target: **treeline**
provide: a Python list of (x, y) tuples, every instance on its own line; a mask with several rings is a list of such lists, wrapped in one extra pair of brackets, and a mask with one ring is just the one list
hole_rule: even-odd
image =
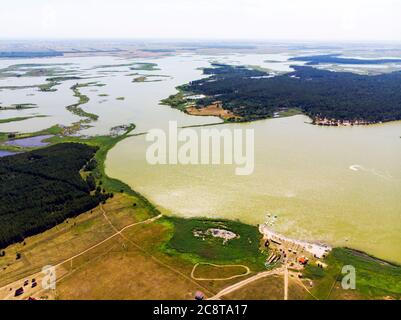
[(204, 69), (205, 74), (212, 74), (209, 78), (194, 81), (183, 87), (186, 91), (207, 96), (207, 98), (198, 100), (197, 104), (201, 106), (216, 100), (221, 100), (225, 108), (242, 117), (243, 121), (248, 121), (271, 117), (277, 112), (290, 108), (299, 108), (313, 118), (324, 118), (340, 120), (375, 122), (401, 120), (401, 72), (371, 76), (354, 74), (347, 72), (334, 72), (303, 66), (294, 66), (295, 71), (284, 75), (272, 77), (261, 71), (226, 65), (215, 65), (215, 68)]
[(308, 62), (305, 64), (309, 65), (328, 64), (326, 63), (335, 64), (342, 64), (365, 65), (379, 64), (392, 63), (401, 63), (401, 59), (365, 59), (351, 58), (343, 57), (339, 54), (330, 54), (326, 55), (321, 55), (307, 56), (295, 57), (288, 60), (295, 61), (301, 61)]
[(95, 207), (101, 202), (106, 200), (110, 195), (102, 193), (100, 189), (91, 193), (96, 186), (94, 179), (83, 180), (79, 171), (85, 166), (92, 168), (94, 164), (91, 160), (98, 148), (82, 144), (72, 143), (59, 144), (43, 149), (0, 159), (0, 196), (1, 200), (0, 211), (0, 249), (10, 244), (23, 241), (26, 237), (40, 233), (62, 222), (67, 218), (76, 216)]
[(0, 51), (0, 58), (27, 58), (46, 57), (63, 56), (63, 52), (53, 51)]

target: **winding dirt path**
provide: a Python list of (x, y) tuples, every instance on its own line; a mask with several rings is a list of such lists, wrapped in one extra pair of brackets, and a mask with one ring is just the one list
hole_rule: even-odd
[[(111, 225), (116, 232), (112, 235), (103, 240), (96, 244), (67, 259), (53, 266), (55, 268), (59, 267), (66, 263), (71, 262), (75, 259), (94, 249), (98, 247), (119, 235), (120, 235), (124, 238), (126, 237), (122, 233), (126, 230), (138, 225), (144, 224), (148, 224), (158, 220), (164, 216), (161, 214), (155, 217), (142, 221), (130, 224), (120, 230), (118, 230), (113, 226), (111, 222), (108, 218), (102, 206), (101, 205), (101, 209), (105, 218)], [(9, 288), (21, 287), (21, 285), (17, 285), (24, 282), (24, 279), (34, 278), (39, 279), (43, 276), (42, 271), (35, 273), (13, 282), (7, 285), (0, 288), (0, 293), (5, 291)], [(3, 300), (8, 300), (14, 296), (14, 290), (8, 292), (9, 294), (4, 297), (3, 296)]]
[[(154, 217), (147, 220), (131, 224), (127, 226), (120, 230), (114, 229), (117, 230), (116, 233), (96, 244), (66, 260), (54, 266), (54, 267), (58, 267), (67, 262), (69, 262), (74, 259), (88, 252), (110, 240), (117, 236), (122, 234), (122, 232), (135, 226), (143, 224), (147, 224), (155, 221), (158, 220), (164, 216), (161, 214), (158, 216)], [(103, 210), (104, 210), (102, 206), (101, 208)]]
[[(120, 230), (117, 229), (112, 223), (108, 217), (106, 212), (102, 206), (99, 206), (105, 219), (116, 232), (112, 235), (96, 244), (73, 256), (53, 266), (56, 268), (60, 267), (64, 264), (70, 262), (72, 263), (73, 260), (98, 247), (117, 236), (120, 236), (145, 254), (151, 259), (175, 273), (177, 274), (201, 288), (208, 294), (213, 295), (214, 293), (209, 289), (198, 283), (194, 279), (169, 265), (145, 250), (135, 242), (125, 236), (123, 232), (135, 226), (143, 224), (148, 224), (158, 220), (164, 216), (161, 214), (155, 217), (128, 225)], [(21, 283), (23, 283), (25, 279), (36, 278), (39, 284), (44, 274), (40, 271), (36, 273), (13, 282), (5, 286), (0, 288), (0, 299), (7, 300), (14, 298), (15, 288), (21, 287)], [(20, 297), (18, 299), (24, 299), (30, 296), (36, 296), (45, 290), (41, 289), (39, 285), (36, 290), (30, 290)], [(71, 274), (69, 272), (56, 280), (58, 282)], [(3, 297), (1, 296), (3, 292), (8, 292)], [(13, 288), (14, 289), (9, 291), (9, 288)]]

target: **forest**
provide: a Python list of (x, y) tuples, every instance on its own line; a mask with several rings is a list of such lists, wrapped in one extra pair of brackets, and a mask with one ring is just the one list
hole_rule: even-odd
[(339, 54), (329, 54), (327, 55), (323, 55), (307, 56), (295, 57), (288, 60), (293, 61), (303, 61), (307, 62), (306, 65), (330, 64), (341, 64), (364, 65), (382, 64), (389, 63), (401, 63), (401, 59), (363, 59), (343, 57)]
[(92, 192), (96, 186), (92, 178), (88, 178), (86, 182), (80, 175), (80, 171), (84, 166), (93, 167), (91, 160), (98, 149), (84, 144), (72, 143), (56, 144), (50, 147), (8, 157), (0, 158), (0, 196), (1, 200), (0, 213), (0, 249), (13, 243), (22, 242), (28, 236), (34, 235), (53, 227), (71, 217), (76, 216), (95, 207), (101, 202), (106, 200), (110, 195), (103, 193), (99, 190)]
[(241, 121), (249, 121), (272, 117), (275, 113), (291, 108), (298, 108), (313, 119), (327, 118), (332, 120), (371, 123), (401, 120), (401, 72), (377, 75), (360, 75), (348, 72), (335, 72), (318, 69), (308, 66), (293, 66), (294, 71), (289, 73), (273, 77), (263, 71), (249, 69), (244, 67), (216, 64), (211, 68), (204, 69), (204, 73), (211, 76), (180, 87), (185, 93), (206, 95), (206, 98), (197, 100), (196, 104), (200, 107), (207, 105), (216, 100), (222, 101), (224, 108), (241, 117)]

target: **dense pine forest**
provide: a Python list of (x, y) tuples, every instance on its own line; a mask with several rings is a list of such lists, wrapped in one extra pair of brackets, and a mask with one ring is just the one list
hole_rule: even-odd
[(95, 207), (109, 196), (98, 191), (90, 193), (95, 187), (93, 179), (83, 180), (79, 171), (86, 165), (90, 163), (97, 149), (83, 144), (68, 143), (56, 145), (43, 149), (0, 159), (0, 196), (1, 200), (0, 211), (0, 249), (10, 244), (22, 241), (27, 237), (41, 232), (63, 222), (66, 218), (75, 216)]
[(205, 68), (203, 73), (211, 75), (207, 78), (192, 82), (182, 87), (183, 90), (194, 94), (202, 94), (207, 97), (197, 101), (198, 106), (204, 106), (216, 100), (221, 100), (225, 108), (242, 117), (243, 122), (271, 117), (277, 112), (290, 108), (298, 108), (314, 119), (321, 118), (335, 119), (341, 121), (361, 121), (370, 123), (397, 120), (401, 120), (401, 72), (377, 75), (362, 75), (346, 72), (334, 72), (307, 66), (294, 66), (294, 72), (272, 77), (263, 71), (247, 69), (243, 67), (215, 64), (213, 68)]

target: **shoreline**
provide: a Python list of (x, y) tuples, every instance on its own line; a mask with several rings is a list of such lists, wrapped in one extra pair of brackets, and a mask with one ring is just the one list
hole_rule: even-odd
[[(291, 241), (293, 250), (298, 250), (301, 255), (297, 257), (303, 257), (301, 250), (297, 249), (296, 245), (303, 245), (305, 250), (309, 252), (308, 245), (312, 246), (312, 254), (322, 252), (331, 249), (325, 257), (321, 257), (322, 261), (312, 259), (309, 265), (303, 269), (305, 273), (300, 274), (311, 281), (318, 290), (324, 283), (327, 280), (331, 281), (332, 271), (339, 267), (338, 263), (342, 265), (352, 265), (359, 266), (363, 269), (357, 269), (368, 273), (364, 279), (369, 276), (380, 279), (380, 273), (377, 268), (390, 269), (385, 272), (390, 272), (394, 270), (398, 273), (401, 266), (399, 264), (375, 257), (363, 251), (345, 247), (333, 247), (323, 246), (310, 242), (288, 238), (275, 232), (269, 231), (272, 237), (276, 236)], [(73, 140), (80, 143), (92, 145), (98, 145), (99, 149), (95, 156), (98, 162), (98, 168), (96, 169), (104, 186), (108, 192), (112, 191), (125, 193), (128, 195), (133, 195), (137, 197), (149, 211), (149, 214), (154, 217), (160, 214), (159, 207), (152, 202), (148, 200), (148, 198), (137, 192), (129, 185), (120, 180), (109, 177), (106, 173), (105, 161), (108, 153), (116, 144), (124, 140), (126, 138), (134, 135), (129, 133), (134, 129), (133, 125), (125, 134), (117, 137), (107, 136), (95, 137), (89, 140), (81, 137), (54, 137), (52, 141), (52, 145)], [(260, 242), (259, 245), (262, 245), (262, 240), (266, 235), (260, 230), (262, 226), (251, 225), (240, 221), (236, 221), (241, 226), (251, 228), (259, 235)], [(222, 219), (214, 218), (199, 217), (198, 220), (203, 222), (210, 221), (219, 221)], [(182, 252), (176, 256), (183, 259), (191, 253)], [(240, 260), (249, 263), (249, 257), (243, 255)], [(192, 220), (184, 217), (179, 217), (183, 222)], [(319, 279), (319, 272), (323, 272), (322, 283)], [(173, 215), (163, 213), (169, 220)], [(223, 219), (229, 222), (236, 222), (234, 220), (228, 219)], [(394, 297), (400, 296), (396, 291)], [(294, 263), (301, 261), (296, 258)], [(378, 290), (383, 287), (378, 284)], [(168, 254), (172, 252), (160, 251)], [(229, 225), (226, 230), (231, 230)], [(365, 296), (370, 298), (370, 293)], [(391, 292), (385, 295), (390, 296)], [(97, 177), (97, 172), (93, 172)], [(7, 249), (14, 245), (10, 245)], [(365, 290), (364, 286), (361, 290)]]
[(271, 241), (277, 244), (286, 243), (297, 247), (310, 253), (315, 257), (320, 259), (325, 257), (331, 252), (333, 248), (327, 245), (323, 244), (319, 244), (302, 240), (291, 238), (278, 233), (268, 228), (267, 224), (260, 224), (259, 227), (259, 231), (264, 237), (264, 239)]
[[(150, 201), (144, 196), (137, 192), (130, 186), (120, 180), (109, 177), (106, 173), (105, 163), (109, 151), (112, 150), (115, 145), (129, 137), (137, 136), (146, 134), (146, 132), (138, 133), (132, 133), (133, 129), (131, 128), (131, 130), (117, 137), (113, 137), (112, 135), (108, 135), (100, 137), (100, 142), (99, 147), (104, 143), (105, 153), (102, 157), (102, 163), (99, 164), (102, 166), (102, 175), (106, 180), (110, 180), (114, 184), (119, 185), (123, 190), (129, 194), (131, 192), (138, 196), (139, 195), (152, 207), (155, 212), (159, 212), (159, 206)], [(60, 131), (60, 125), (56, 135), (61, 135), (53, 138), (50, 145), (62, 142), (67, 142), (71, 140), (75, 142), (90, 144), (99, 137), (94, 137), (90, 138), (81, 136), (68, 136), (67, 131), (68, 127), (64, 127), (64, 129)], [(356, 252), (360, 252), (376, 260), (382, 261), (389, 264), (398, 265), (398, 263), (394, 261), (377, 258), (364, 251), (358, 250), (360, 249), (348, 248)], [(290, 240), (298, 244), (314, 244), (314, 241), (309, 242), (302, 240), (292, 239), (280, 234), (271, 231), (271, 233), (286, 240)], [(223, 121), (220, 123), (206, 124), (190, 126), (187, 127), (199, 127), (220, 125), (227, 124), (231, 124), (232, 122)], [(0, 150), (9, 151), (16, 151), (21, 152), (24, 148), (11, 148), (5, 145), (0, 145)], [(106, 146), (107, 143), (103, 142), (104, 139), (110, 139), (114, 140), (113, 145)], [(16, 138), (24, 138), (24, 136), (36, 136), (39, 132), (26, 135), (19, 136)], [(261, 119), (256, 121), (268, 120), (272, 120), (275, 118), (270, 118), (266, 119)], [(40, 134), (47, 133), (49, 129), (41, 131)], [(199, 219), (211, 219), (200, 216)], [(169, 216), (177, 216), (173, 214), (166, 214)], [(119, 191), (115, 187), (111, 190)], [(257, 228), (258, 228), (258, 225), (251, 225)], [(33, 149), (31, 148), (25, 150), (30, 151)], [(248, 224), (241, 221), (240, 222), (244, 224)], [(254, 120), (249, 122), (255, 122)], [(181, 128), (187, 128), (185, 126)], [(264, 235), (263, 231), (261, 235)]]
[[(269, 116), (252, 120), (245, 120), (241, 117), (234, 114), (229, 109), (224, 109), (224, 105), (220, 100), (206, 106), (201, 106), (197, 105), (196, 100), (190, 101), (186, 100), (194, 93), (185, 90), (185, 84), (176, 87), (177, 93), (169, 96), (168, 98), (161, 100), (159, 104), (181, 111), (188, 115), (201, 117), (204, 116), (213, 116), (219, 118), (225, 123), (235, 124), (236, 123), (251, 123), (265, 120), (290, 117), (297, 115), (303, 115), (307, 117), (311, 120), (309, 124), (321, 127), (363, 127), (389, 124), (387, 123), (401, 122), (401, 119), (397, 120), (377, 121), (353, 120), (321, 119), (308, 114), (296, 107), (283, 110), (277, 110), (273, 116)], [(218, 113), (216, 109), (221, 109)], [(215, 108), (217, 104), (219, 108)]]
[[(302, 240), (288, 237), (284, 235), (271, 231), (273, 233), (277, 236), (290, 240), (299, 245), (312, 245), (314, 249), (322, 247), (329, 248), (331, 252), (334, 248), (346, 248), (356, 253), (360, 253), (376, 261), (381, 261), (388, 264), (396, 266), (401, 266), (401, 263), (394, 260), (377, 257), (366, 251), (352, 247), (340, 246), (335, 246), (329, 243), (323, 245), (319, 244), (318, 240)], [(183, 126), (181, 129), (190, 128), (196, 128), (217, 126), (231, 124), (243, 124), (269, 120), (274, 120), (279, 118), (270, 117), (264, 119), (260, 119), (249, 121), (235, 122), (226, 121), (219, 117), (223, 122), (217, 123)], [(160, 206), (152, 200), (149, 200), (155, 207), (160, 209), (166, 216), (179, 217), (187, 220), (187, 218), (178, 214), (172, 213), (173, 212)], [(401, 124), (401, 120), (391, 121), (371, 124), (368, 126), (382, 125), (390, 124), (396, 122)], [(235, 220), (219, 217), (212, 218), (203, 216), (196, 216), (195, 218), (208, 220), (213, 219), (226, 219), (231, 221)], [(311, 117), (304, 113), (299, 113), (297, 114), (279, 117), (282, 118), (296, 116), (304, 116), (308, 118), (312, 121)], [(161, 103), (161, 105), (165, 105), (183, 112), (191, 116), (191, 115), (184, 110), (167, 104)], [(240, 222), (246, 225), (250, 225), (259, 228), (260, 224), (251, 224), (238, 220)], [(147, 132), (141, 132), (143, 133), (133, 134), (130, 136), (135, 136), (146, 135)], [(337, 126), (346, 128), (352, 126)], [(355, 127), (367, 126), (368, 125), (359, 125)], [(136, 189), (134, 187), (129, 185), (132, 190)], [(311, 122), (304, 122), (308, 124), (314, 124)], [(319, 251), (324, 251), (322, 250), (316, 249)]]
[[(305, 247), (305, 250), (310, 252), (308, 246), (312, 246), (311, 253), (315, 253), (315, 249), (319, 254), (327, 250), (331, 251), (336, 248), (342, 248), (351, 250), (353, 252), (362, 256), (368, 257), (374, 261), (397, 267), (401, 266), (398, 262), (377, 257), (365, 251), (350, 247), (342, 247), (332, 246), (328, 244), (320, 244), (312, 240), (303, 240), (292, 238), (269, 229), (265, 224), (254, 225), (239, 221), (242, 224), (251, 226), (258, 229), (262, 237), (281, 239), (281, 240), (293, 243), (293, 244)], [(129, 137), (133, 137), (147, 133), (134, 134), (130, 133), (135, 129), (128, 130), (128, 132), (119, 137), (103, 136), (103, 138), (110, 138), (118, 141), (113, 141), (112, 146), (102, 146), (107, 150), (103, 150), (102, 155), (98, 157), (102, 160), (99, 164), (99, 168), (103, 177), (108, 180), (117, 185), (128, 194), (133, 194), (146, 202), (153, 212), (159, 214), (163, 211), (163, 214), (169, 217), (178, 217), (184, 219), (188, 219), (174, 214), (169, 210), (165, 210), (142, 194), (126, 183), (122, 180), (113, 178), (107, 175), (106, 170), (105, 161), (109, 151), (113, 149), (115, 145)], [(57, 142), (52, 142), (48, 146), (40, 147), (41, 148), (45, 148), (58, 143), (67, 142), (71, 139), (75, 142), (86, 144), (91, 144), (90, 140), (80, 137), (69, 137), (67, 136), (59, 138), (61, 140)], [(197, 219), (208, 221), (209, 220), (219, 220), (223, 218), (217, 217), (213, 218), (209, 217), (199, 216)], [(117, 187), (111, 188), (110, 191), (119, 191)], [(234, 220), (224, 218), (225, 220), (234, 221)], [(62, 141), (64, 137), (67, 141)], [(210, 124), (214, 126), (218, 124)], [(54, 137), (53, 139), (57, 139), (58, 137)]]
[[(138, 194), (137, 192), (123, 181), (107, 176), (105, 164), (107, 156), (109, 151), (113, 149), (116, 144), (124, 140), (128, 137), (131, 136), (146, 134), (144, 131), (143, 133), (133, 134), (127, 134), (119, 137), (118, 141), (115, 142), (114, 145), (105, 147), (105, 154), (101, 156), (103, 157), (102, 169), (103, 177), (114, 181), (121, 185), (125, 185), (127, 189), (131, 190), (132, 193)], [(223, 120), (221, 123), (207, 124), (188, 126), (186, 127), (202, 127), (219, 125), (226, 124), (244, 123), (248, 123), (265, 120), (269, 120), (276, 119), (273, 117), (268, 117), (264, 119), (260, 119), (254, 120), (233, 122), (223, 119), (219, 116), (215, 114), (210, 116), (216, 116)], [(283, 235), (278, 234), (271, 231), (271, 235), (274, 235), (283, 239), (290, 240), (295, 243), (300, 244), (306, 245), (311, 243), (304, 241), (293, 239), (288, 238)], [(85, 100), (84, 95), (81, 95), (78, 90), (80, 86), (77, 86), (78, 95), (75, 96), (81, 100), (76, 104), (78, 105), (86, 103)], [(82, 143), (90, 143), (87, 138), (79, 136), (75, 139)], [(157, 204), (152, 203), (145, 197), (143, 197), (149, 204), (155, 208), (158, 208)], [(70, 137), (66, 136), (59, 137), (61, 143), (65, 137), (67, 141)], [(372, 125), (379, 124), (383, 124), (388, 123), (394, 121), (389, 121), (387, 122), (373, 123)], [(80, 114), (81, 117), (85, 118), (92, 118), (85, 114)], [(169, 107), (174, 108), (179, 110), (181, 108), (168, 105)], [(193, 115), (193, 114), (188, 113), (187, 110), (181, 110), (185, 112), (189, 115)], [(303, 115), (310, 118), (306, 113), (300, 113)], [(104, 137), (114, 138), (110, 135), (106, 135)], [(91, 140), (96, 139), (96, 136), (88, 139)], [(371, 125), (369, 122), (369, 124), (358, 124), (361, 125)], [(205, 217), (199, 217), (199, 219), (205, 219)], [(358, 252), (360, 250), (350, 248)], [(385, 260), (381, 260), (390, 263), (394, 263)], [(202, 115), (194, 115), (195, 116), (204, 116)], [(224, 108), (220, 105), (221, 109)], [(398, 122), (397, 120), (393, 122)], [(256, 227), (258, 226), (252, 225)], [(369, 255), (368, 253), (365, 254)], [(346, 127), (346, 125), (343, 126)]]
[(362, 126), (366, 126), (379, 125), (394, 122), (400, 122), (401, 120), (376, 121), (354, 120), (347, 120), (325, 119), (315, 118), (311, 117), (313, 126), (314, 125), (320, 126), (337, 127), (345, 127)]
[[(401, 262), (397, 262), (392, 260), (388, 260), (373, 255), (363, 250), (345, 246), (333, 246), (327, 243), (320, 243), (316, 240), (303, 240), (292, 238), (269, 229), (266, 226), (265, 230), (267, 234), (273, 237), (280, 238), (286, 241), (291, 242), (295, 245), (304, 246), (305, 251), (313, 253), (318, 253), (318, 258), (325, 258), (321, 254), (323, 253), (330, 254), (333, 250), (338, 248), (347, 249), (354, 253), (371, 259), (376, 262), (385, 264), (397, 267), (401, 267)], [(111, 179), (119, 181), (123, 184), (128, 186), (131, 190), (151, 204), (159, 213), (161, 213), (167, 217), (175, 217), (187, 220), (188, 219), (197, 219), (206, 221), (215, 220), (219, 220), (236, 221), (244, 225), (251, 226), (259, 230), (262, 237), (266, 237), (265, 233), (260, 230), (265, 224), (250, 224), (239, 220), (235, 220), (218, 216), (214, 217), (197, 216), (189, 218), (175, 214), (170, 210), (160, 206), (156, 203), (149, 199), (141, 193), (136, 191), (133, 187), (121, 180), (108, 177)], [(198, 125), (194, 127), (212, 126), (226, 124), (228, 124), (225, 121), (224, 123)], [(133, 137), (145, 134), (147, 133), (143, 133), (139, 134), (133, 134), (126, 137)], [(125, 138), (119, 141), (119, 142), (123, 141)], [(308, 248), (308, 246), (312, 246), (312, 248)], [(107, 177), (106, 171), (105, 173)]]

